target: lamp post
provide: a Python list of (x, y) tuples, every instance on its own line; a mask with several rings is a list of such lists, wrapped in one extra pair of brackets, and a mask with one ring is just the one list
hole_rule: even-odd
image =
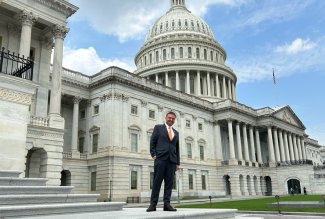
[(113, 178), (109, 177), (109, 202), (113, 201), (112, 200), (112, 179)]
[(278, 196), (280, 195), (276, 195), (275, 198), (277, 201), (277, 203), (278, 213), (281, 214), (279, 202), (280, 197)]

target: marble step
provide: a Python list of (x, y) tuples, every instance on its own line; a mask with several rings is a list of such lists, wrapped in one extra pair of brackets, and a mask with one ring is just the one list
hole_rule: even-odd
[(21, 173), (22, 172), (16, 171), (7, 171), (1, 170), (0, 173), (0, 178), (3, 177), (14, 177), (18, 178)]
[(45, 186), (47, 181), (47, 179), (43, 178), (25, 178), (7, 177), (0, 177), (0, 186)]
[(36, 195), (32, 194), (29, 194), (25, 195), (0, 195), (0, 205), (23, 205), (36, 204), (40, 204), (47, 203), (45, 204), (60, 203), (70, 203), (91, 202), (97, 202), (97, 198), (99, 197), (99, 194), (44, 194)]
[(123, 208), (124, 202), (98, 202), (96, 203), (76, 203), (54, 204), (33, 205), (13, 206), (0, 206), (0, 212), (1, 218), (10, 218), (31, 216), (36, 217), (34, 216), (49, 215), (59, 215), (54, 217), (60, 218), (60, 215), (65, 214), (77, 213), (94, 212), (104, 212), (108, 215), (110, 214), (109, 211), (121, 211)]
[(72, 192), (73, 186), (0, 186), (0, 195), (10, 195), (29, 194), (68, 194)]

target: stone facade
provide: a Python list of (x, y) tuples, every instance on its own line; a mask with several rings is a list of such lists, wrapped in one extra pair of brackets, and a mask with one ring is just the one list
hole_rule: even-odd
[[(135, 58), (137, 69), (134, 74), (116, 67), (107, 68), (92, 77), (62, 67), (62, 50), (65, 36), (68, 30), (65, 26), (65, 20), (78, 9), (64, 0), (47, 1), (33, 0), (39, 11), (21, 1), (1, 0), (0, 8), (0, 38), (3, 46), (13, 51), (28, 54), (27, 44), (31, 49), (34, 61), (34, 76), (32, 81), (1, 73), (0, 94), (0, 138), (2, 150), (0, 157), (9, 161), (0, 165), (0, 169), (8, 169), (14, 144), (21, 150), (12, 168), (25, 172), (25, 177), (47, 177), (50, 185), (75, 185), (74, 192), (102, 194), (100, 200), (146, 201), (150, 198), (153, 163), (149, 153), (149, 140), (155, 124), (164, 122), (165, 113), (171, 110), (178, 116), (174, 127), (180, 132), (181, 170), (176, 174), (173, 197), (241, 196), (255, 196), (281, 194), (288, 194), (293, 187), (298, 194), (306, 186), (308, 193), (320, 193), (325, 181), (322, 166), (321, 147), (316, 140), (308, 138), (303, 124), (290, 107), (253, 109), (236, 101), (236, 75), (225, 63), (227, 55), (225, 51), (215, 39), (208, 25), (201, 19), (191, 14), (185, 7), (185, 1), (171, 0), (171, 9), (154, 24), (143, 46)], [(54, 64), (50, 65), (51, 48), (54, 47)], [(32, 22), (17, 24), (28, 17)], [(19, 27), (25, 24), (24, 31)]]

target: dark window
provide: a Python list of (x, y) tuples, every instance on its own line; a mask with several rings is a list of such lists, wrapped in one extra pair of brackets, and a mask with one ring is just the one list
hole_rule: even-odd
[(84, 109), (80, 111), (80, 119), (84, 119), (86, 114), (86, 113), (85, 109)]
[(136, 190), (137, 188), (137, 171), (131, 171), (131, 188), (132, 190)]
[(149, 110), (149, 118), (154, 119), (155, 119), (155, 111), (153, 110)]
[(200, 160), (204, 160), (204, 146), (200, 145), (199, 147), (200, 151)]
[(98, 134), (94, 134), (93, 137), (92, 148), (92, 152), (95, 153), (97, 152), (98, 146), (98, 139), (99, 135)]
[(80, 137), (79, 140), (79, 151), (80, 153), (84, 153), (84, 142), (85, 138), (84, 137)]
[(95, 105), (93, 108), (93, 111), (94, 115), (100, 114), (99, 113), (99, 105)]
[(205, 175), (201, 175), (202, 186), (202, 190), (206, 190), (206, 176)]
[(97, 176), (96, 172), (91, 172), (91, 191), (96, 191), (96, 174)]
[(134, 105), (131, 105), (131, 114), (136, 115), (138, 114), (138, 107)]
[(189, 189), (192, 190), (193, 190), (194, 187), (193, 182), (193, 175), (191, 174), (189, 174)]

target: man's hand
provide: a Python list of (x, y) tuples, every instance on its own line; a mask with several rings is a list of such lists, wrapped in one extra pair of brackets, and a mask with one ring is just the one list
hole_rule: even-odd
[(176, 170), (177, 172), (180, 168), (180, 165), (176, 165)]
[(153, 160), (157, 159), (156, 158), (156, 156), (152, 157)]

